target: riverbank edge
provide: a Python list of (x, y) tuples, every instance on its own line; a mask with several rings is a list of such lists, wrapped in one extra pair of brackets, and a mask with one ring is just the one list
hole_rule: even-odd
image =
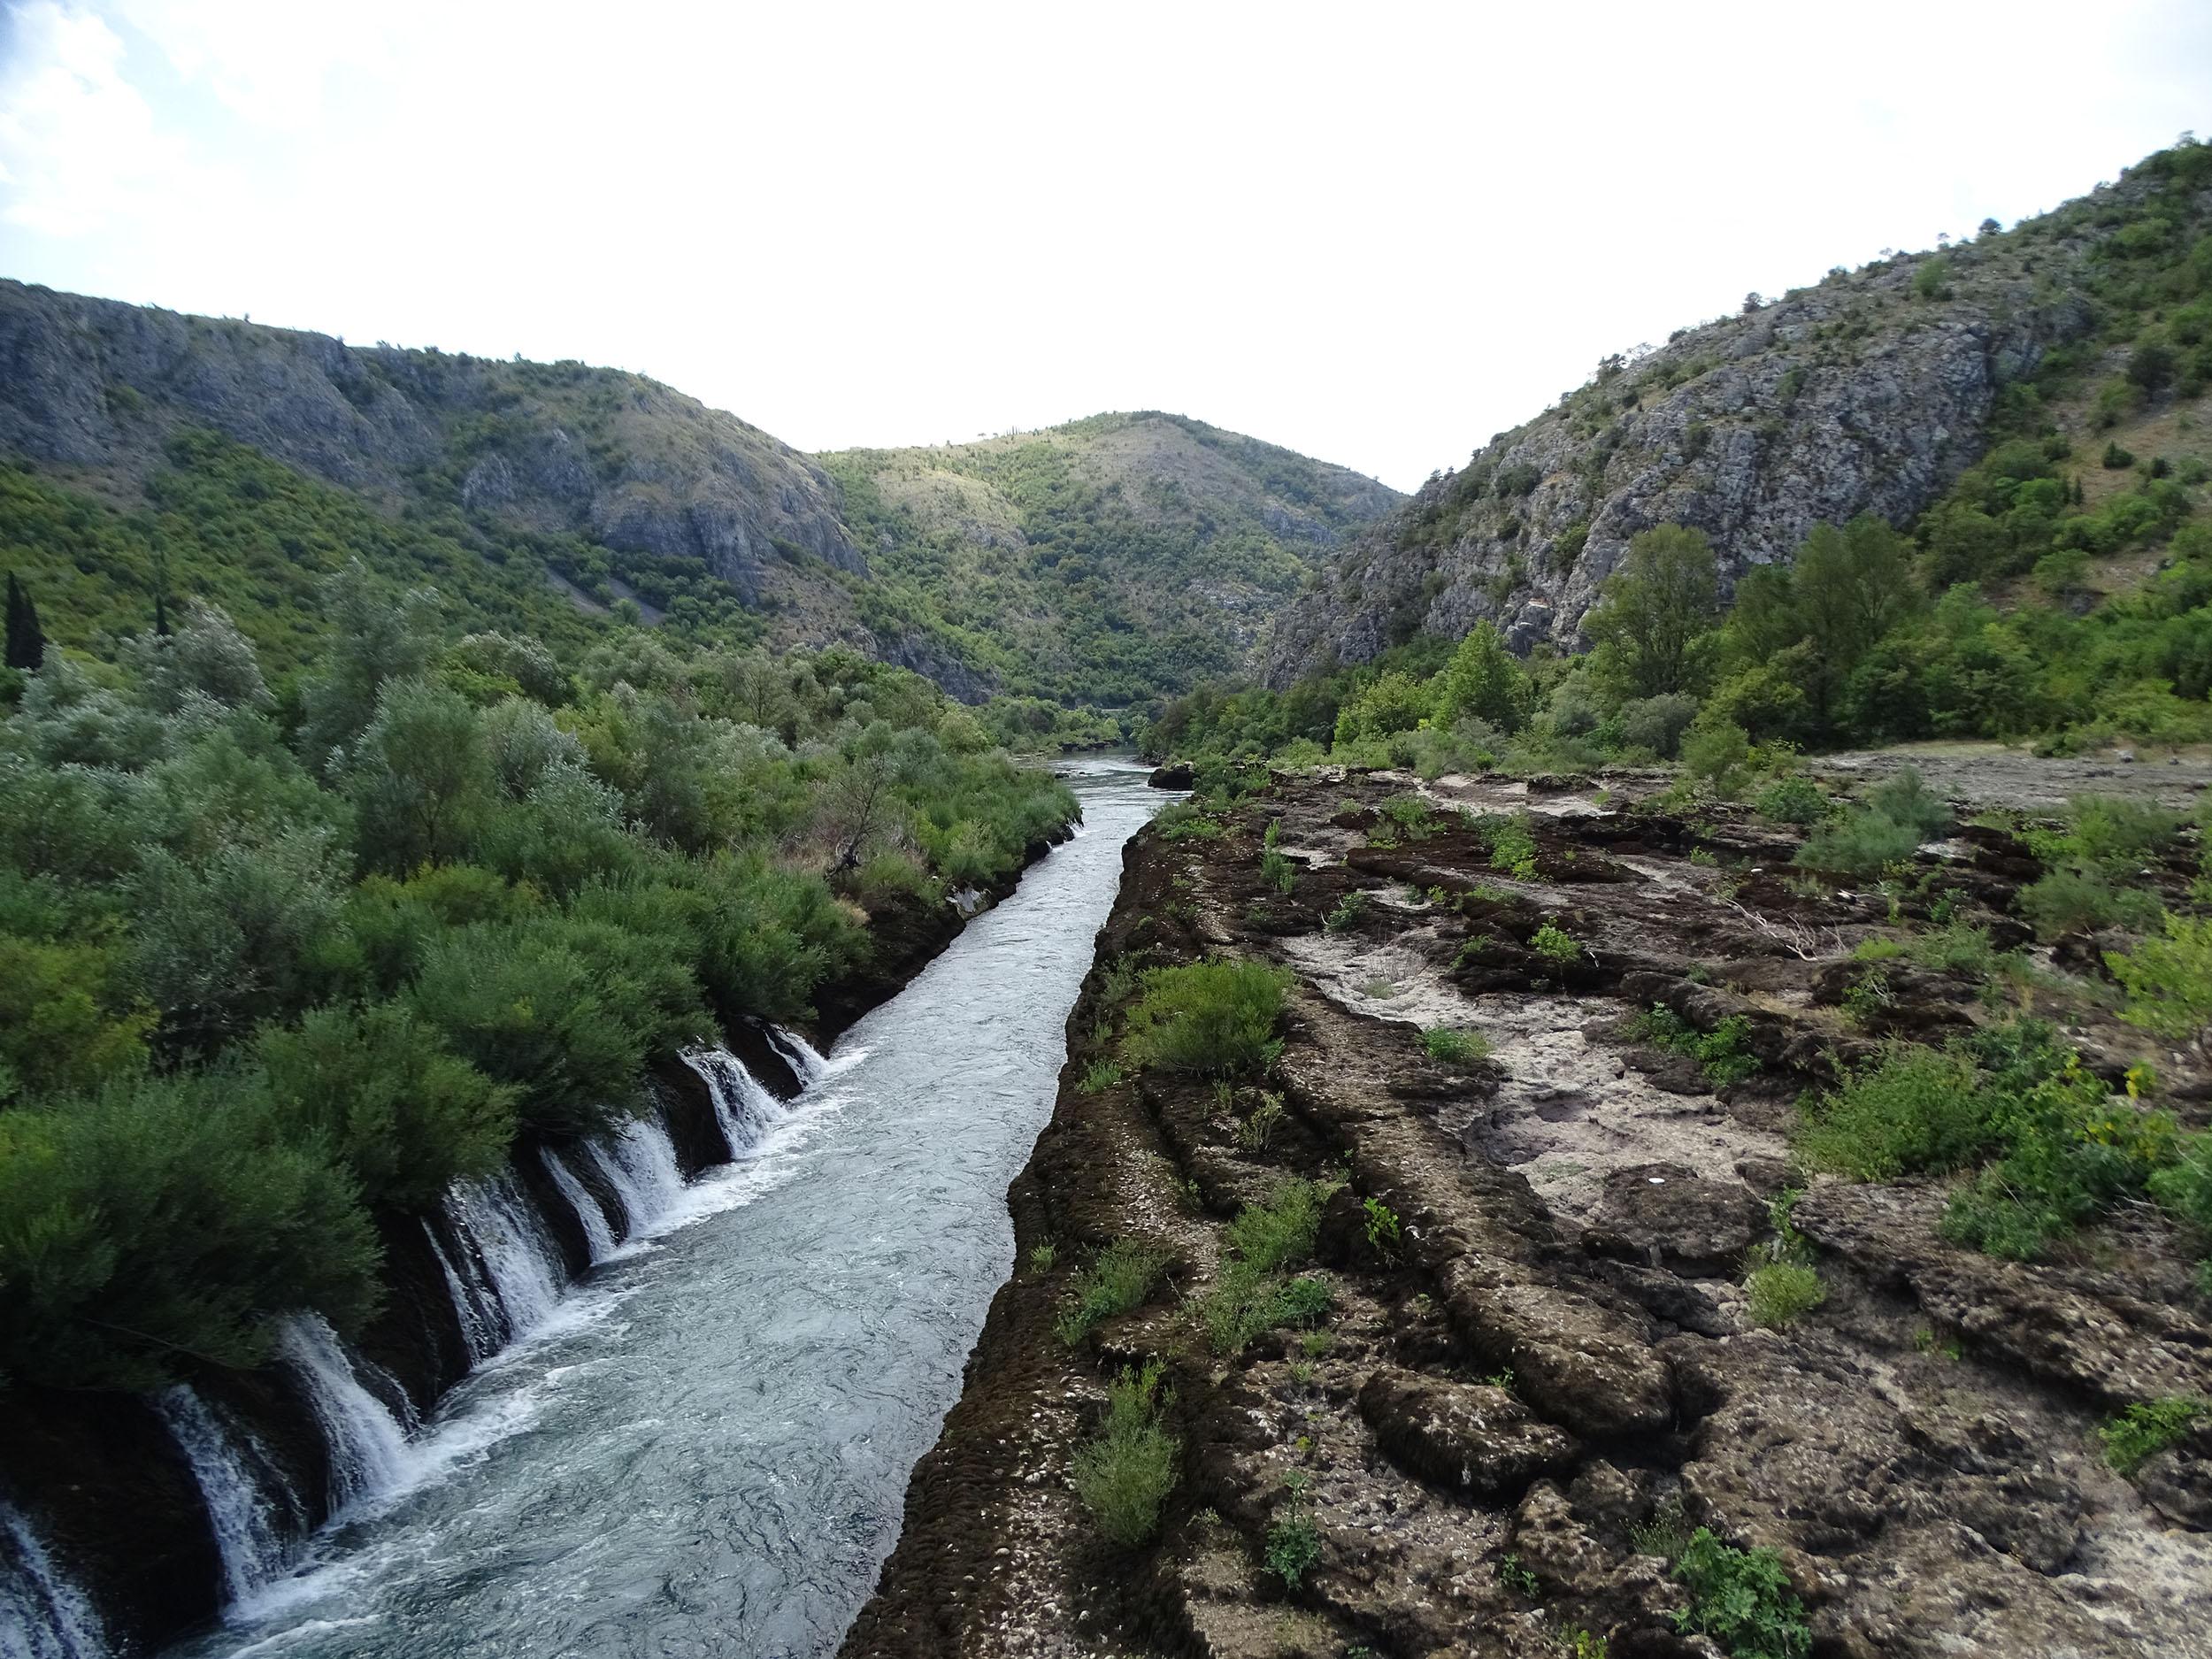
[[(150, 1396), (18, 1386), (0, 1391), (8, 1432), (0, 1441), (0, 1496), (25, 1511), (61, 1572), (96, 1608), (116, 1659), (152, 1653), (213, 1624), (225, 1601), (221, 1558), (197, 1481)], [(426, 1420), (473, 1368), (437, 1251), (458, 1248), (440, 1213), (375, 1217), (384, 1251), (385, 1305), (354, 1343), (362, 1357), (388, 1372), (414, 1413)], [(869, 960), (817, 989), (814, 1017), (793, 1025), (824, 1052), (864, 1016), (898, 995), (981, 916), (1013, 895), (1030, 869), (1074, 833), (1074, 820), (1025, 847), (1019, 866), (978, 889), (980, 903), (907, 902), (871, 917)], [(330, 1476), (323, 1436), (308, 1407), (272, 1365), (248, 1373), (196, 1367), (190, 1384), (254, 1433), (306, 1511), (291, 1518), (304, 1534), (328, 1518)], [(710, 1094), (697, 1073), (670, 1058), (651, 1064), (646, 1078), (687, 1179), (729, 1159)], [(590, 1269), (589, 1244), (572, 1210), (554, 1188), (534, 1136), (515, 1144), (508, 1166), (559, 1247), (571, 1286)], [(722, 1011), (725, 1044), (765, 1087), (786, 1101), (798, 1095), (804, 1083), (763, 1021)], [(594, 1169), (581, 1165), (571, 1172), (602, 1203), (619, 1203)]]
[[(1015, 1235), (1015, 1267), (995, 1295), (963, 1371), (962, 1388), (938, 1436), (910, 1476), (898, 1540), (839, 1649), (839, 1659), (914, 1659), (974, 1651), (979, 1632), (1015, 1589), (1008, 1565), (1009, 1524), (1030, 1483), (1018, 1448), (1041, 1435), (1060, 1439), (1055, 1429), (1036, 1427), (1041, 1402), (1062, 1400), (1083, 1385), (1071, 1351), (1053, 1332), (1067, 1287), (1066, 1277), (1039, 1267), (1033, 1252), (1085, 1227), (1075, 1216), (1054, 1216), (1047, 1165), (1064, 1175), (1078, 1146), (1114, 1138), (1091, 1120), (1102, 1117), (1101, 1098), (1080, 1088), (1083, 1067), (1098, 1051), (1089, 1034), (1103, 1007), (1105, 967), (1162, 910), (1170, 860), (1159, 856), (1167, 845), (1148, 823), (1125, 843), (1115, 902), (1094, 939), (1093, 959), (1065, 1021), (1067, 1057), (1059, 1077), (1053, 1112), (1006, 1197)], [(1117, 1160), (1108, 1156), (1087, 1171), (1098, 1214), (1086, 1219), (1110, 1224)], [(1065, 1548), (1065, 1540), (1030, 1538), (1026, 1554), (1051, 1556)]]

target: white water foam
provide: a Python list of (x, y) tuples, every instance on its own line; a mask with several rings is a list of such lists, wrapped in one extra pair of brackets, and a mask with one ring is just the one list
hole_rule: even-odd
[(480, 1260), (490, 1279), (503, 1321), (506, 1342), (523, 1336), (549, 1318), (560, 1297), (566, 1270), (556, 1246), (511, 1174), (503, 1173), (484, 1180), (457, 1185), (446, 1194), (445, 1210), (465, 1249)]
[(753, 1155), (771, 1128), (787, 1116), (787, 1108), (733, 1056), (718, 1048), (691, 1051), (680, 1056), (706, 1085), (733, 1161)]
[(204, 1503), (224, 1570), (227, 1601), (239, 1601), (284, 1570), (288, 1553), (282, 1533), (282, 1518), (263, 1489), (255, 1464), (268, 1465), (265, 1453), (250, 1461), (249, 1452), (259, 1452), (249, 1432), (224, 1419), (191, 1386), (180, 1385), (165, 1390), (155, 1401), (156, 1408), (189, 1464)]
[(59, 1571), (27, 1517), (7, 1502), (0, 1503), (0, 1659), (104, 1659), (110, 1649), (102, 1624), (88, 1599)]
[(657, 1118), (629, 1119), (614, 1130), (584, 1143), (584, 1150), (621, 1199), (626, 1217), (626, 1237), (634, 1240), (647, 1233), (675, 1206), (685, 1185), (667, 1130)]
[(613, 1257), (618, 1247), (601, 1206), (562, 1159), (549, 1148), (540, 1148), (540, 1153), (549, 1176), (573, 1211), (586, 1236), (590, 1263), (595, 1266)]
[(388, 1406), (363, 1386), (334, 1332), (319, 1314), (304, 1312), (288, 1317), (280, 1330), (279, 1351), (298, 1374), (310, 1407), (319, 1420), (329, 1454), (332, 1514), (341, 1515), (351, 1505), (396, 1486), (407, 1475), (409, 1455), (402, 1425)]
[(472, 1368), (500, 1350), (506, 1339), (505, 1322), (488, 1285), (483, 1283), (473, 1258), (466, 1258), (467, 1272), (458, 1267), (426, 1217), (422, 1223), (426, 1236), (444, 1276)]

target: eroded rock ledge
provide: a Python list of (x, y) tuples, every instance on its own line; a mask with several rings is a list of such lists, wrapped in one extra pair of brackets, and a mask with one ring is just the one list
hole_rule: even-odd
[[(1448, 818), (1426, 836), (1374, 845), (1375, 810), (1414, 780), (1359, 777), (1327, 784), (1279, 780), (1211, 839), (1140, 835), (1069, 1030), (1071, 1055), (1054, 1118), (1010, 1194), (1020, 1266), (995, 1299), (941, 1438), (912, 1478), (902, 1540), (843, 1647), (846, 1659), (955, 1655), (1558, 1655), (1571, 1631), (1604, 1639), (1609, 1659), (1722, 1652), (1674, 1622), (1688, 1598), (1651, 1543), (1670, 1524), (1778, 1551), (1822, 1655), (2212, 1655), (2212, 1439), (2202, 1431), (2124, 1480), (2100, 1459), (2094, 1426), (2119, 1405), (2160, 1394), (2212, 1392), (2212, 1322), (2191, 1281), (2193, 1245), (2157, 1216), (2129, 1213), (2038, 1265), (2003, 1263), (1941, 1241), (1937, 1186), (1812, 1184), (1793, 1211), (1829, 1288), (1825, 1302), (1783, 1331), (1753, 1326), (1741, 1285), (1746, 1258), (1775, 1239), (1768, 1202), (1791, 1185), (1791, 1102), (1893, 1031), (1937, 1034), (1971, 1018), (1972, 987), (1931, 975), (1868, 1032), (1841, 1018), (1831, 964), (1887, 921), (1887, 904), (1778, 879), (1794, 840), (1730, 812), (1696, 823), (1490, 781), (1427, 788), (1436, 808), (1532, 811), (1533, 875), (1500, 873), (1484, 841)], [(1294, 971), (1271, 1131), (1253, 1132), (1254, 1090), (1107, 1070), (1129, 970), (1218, 953), (1259, 957)], [(1222, 1268), (1225, 1222), (1293, 1176), (1333, 1182), (1313, 1270), (1334, 1293), (1325, 1338), (1276, 1329), (1226, 1358), (1210, 1349), (1194, 1305)], [(1073, 1494), (1071, 1460), (1099, 1425), (1110, 1377), (1150, 1356), (1164, 1365), (1181, 1467), (1156, 1539), (1133, 1552), (1108, 1547)], [(1173, 1261), (1152, 1299), (1070, 1346), (1053, 1329), (1083, 1266), (1116, 1240), (1142, 1240)], [(1738, 1015), (1756, 1072), (1717, 1090), (1696, 1064), (1645, 1044), (1631, 1018), (1657, 1003), (1702, 1032)], [(1294, 1592), (1265, 1569), (1266, 1534), (1291, 1503), (1286, 1476), (1298, 1479), (1321, 1553)], [(1988, 836), (1951, 877), (1994, 924), (2011, 905), (2017, 851)], [(1481, 1030), (1491, 1055), (1452, 1064), (1429, 1057), (1423, 1027)], [(1287, 895), (1261, 879), (1262, 833), (1271, 819), (1297, 870)], [(2204, 1082), (2183, 1057), (2166, 1079), (2184, 1121), (2201, 1121)], [(1534, 943), (1548, 923), (1582, 947), (1564, 963)], [(1371, 1199), (1402, 1224), (1386, 1248), (1365, 1225)]]

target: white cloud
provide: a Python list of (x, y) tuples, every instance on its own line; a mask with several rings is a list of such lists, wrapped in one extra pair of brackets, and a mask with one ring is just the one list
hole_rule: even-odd
[(264, 0), (39, 0), (19, 7), (0, 89), (0, 219), (10, 273), (135, 298), (449, 349), (579, 357), (646, 370), (805, 447), (922, 442), (1138, 405), (1179, 409), (1410, 484), (1575, 384), (1599, 356), (1874, 254), (2049, 206), (2212, 115), (2212, 12), (2189, 0), (2108, 6), (2092, 30), (2055, 0), (1942, 5), (1870, 0), (1848, 18), (1764, 5), (1530, 7), (1122, 4), (1110, 7), (457, 4), (309, 5)]
[(156, 131), (151, 109), (123, 76), (124, 43), (99, 17), (66, 11), (52, 0), (34, 0), (11, 13), (8, 61), (0, 70), (0, 175), (7, 186), (4, 221), (53, 238), (75, 236), (111, 221), (174, 177), (178, 157), (173, 142)]

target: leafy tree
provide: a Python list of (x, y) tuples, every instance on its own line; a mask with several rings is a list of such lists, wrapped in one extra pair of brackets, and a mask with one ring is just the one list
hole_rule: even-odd
[(304, 687), (305, 720), (300, 735), (303, 752), (315, 768), (328, 772), (375, 718), (385, 685), (424, 675), (437, 655), (436, 594), (426, 588), (408, 590), (395, 597), (362, 560), (356, 557), (326, 580), (322, 593), (324, 608), (333, 628), (333, 640), (321, 672)]
[(1460, 643), (1441, 676), (1436, 697), (1434, 718), (1438, 725), (1450, 726), (1464, 716), (1472, 716), (1507, 733), (1517, 729), (1524, 721), (1529, 689), (1527, 672), (1508, 648), (1494, 624), (1486, 619), (1478, 622)]
[(451, 690), (422, 680), (388, 680), (380, 693), (375, 716), (354, 745), (349, 780), (364, 857), (373, 867), (401, 874), (422, 864), (442, 864), (462, 855), (480, 828), (495, 801), (491, 759), (482, 718), (466, 699)]
[(416, 1210), (434, 1206), (449, 1182), (488, 1175), (502, 1163), (513, 1132), (513, 1087), (498, 1085), (451, 1052), (441, 1035), (401, 1002), (364, 1007), (334, 1006), (311, 1010), (297, 1026), (268, 1026), (256, 1045), (275, 1103), (292, 1128), (314, 1137), (342, 1156), (370, 1203)]
[(1601, 668), (1629, 696), (1646, 697), (1700, 689), (1703, 680), (1704, 638), (1719, 615), (1717, 559), (1702, 530), (1664, 524), (1635, 535), (1622, 566), (1601, 587), (1602, 603), (1585, 620), (1584, 629), (1600, 647)]
[(117, 1079), (94, 1094), (0, 1113), (0, 1371), (15, 1379), (72, 1387), (151, 1388), (173, 1379), (186, 1361), (245, 1368), (265, 1361), (273, 1348), (273, 1317), (289, 1310), (318, 1309), (342, 1331), (353, 1328), (377, 1305), (380, 1246), (349, 1177), (317, 1141), (296, 1139), (261, 1079), (244, 1066)]

